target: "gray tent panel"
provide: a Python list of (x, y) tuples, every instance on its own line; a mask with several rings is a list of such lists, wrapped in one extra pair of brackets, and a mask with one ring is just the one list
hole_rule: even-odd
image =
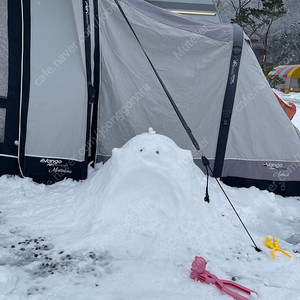
[[(235, 104), (230, 132), (226, 157), (232, 159), (237, 158), (253, 160), (257, 159), (264, 160), (272, 159), (279, 161), (290, 161), (294, 159), (300, 147), (300, 141), (293, 125), (288, 118), (275, 97), (249, 45), (245, 43), (241, 62), (240, 75), (241, 79), (238, 82)], [(276, 142), (276, 147), (273, 146)]]
[[(183, 115), (187, 120), (196, 138), (200, 141), (205, 154), (210, 160), (213, 169), (221, 112), (228, 75), (233, 36), (231, 25), (221, 25), (203, 21), (198, 23), (164, 11), (138, 0), (129, 1), (123, 0), (122, 7), (140, 41)], [(100, 158), (109, 157), (114, 147), (119, 147), (136, 134), (143, 132), (150, 126), (155, 127), (157, 131), (170, 137), (181, 147), (192, 150), (192, 146), (181, 126), (151, 68), (126, 22), (112, 1), (106, 0), (100, 6), (100, 15), (109, 10), (113, 12), (105, 15), (101, 23), (102, 49), (102, 77), (100, 98), (99, 133), (99, 141), (98, 154)], [(300, 177), (299, 160), (297, 153), (299, 146), (299, 135), (278, 104), (245, 37), (232, 119), (225, 156), (222, 179), (233, 185), (240, 179), (246, 179), (250, 184), (267, 189), (271, 182), (281, 182), (279, 189), (285, 190), (285, 180), (288, 185), (294, 185), (291, 194), (295, 194), (295, 184)], [(268, 118), (269, 113), (277, 117), (274, 121)], [(143, 91), (144, 86), (148, 87), (147, 92)], [(115, 100), (112, 105), (111, 99)]]
[[(117, 9), (114, 5), (115, 13), (108, 14), (101, 24), (102, 57), (103, 61), (99, 116), (99, 156), (110, 156), (112, 148), (121, 146), (129, 139), (138, 134), (143, 132), (150, 126), (155, 127), (157, 131), (170, 137), (181, 147), (192, 150), (193, 147), (177, 117), (164, 92), (132, 33)], [(212, 62), (210, 58), (198, 54), (203, 52), (208, 53), (219, 61), (221, 66), (229, 66), (232, 42), (221, 42), (193, 32), (176, 28), (157, 22), (146, 15), (124, 4), (124, 9), (143, 45), (178, 106), (189, 123), (198, 139), (205, 143), (207, 156), (211, 157), (215, 155), (219, 124), (215, 119), (220, 119), (221, 111), (220, 100), (224, 98), (224, 91), (228, 72), (226, 67), (218, 68)], [(100, 15), (113, 5), (108, 1), (102, 1), (100, 7)], [(195, 111), (199, 112), (195, 117)], [(115, 100), (112, 104), (111, 98)]]
[(159, 23), (168, 25), (174, 28), (184, 30), (198, 34), (200, 33), (205, 36), (209, 37), (216, 40), (223, 41), (227, 42), (232, 41), (233, 27), (229, 24), (222, 24), (201, 19), (192, 18), (172, 13), (166, 10), (161, 9), (144, 1), (138, 0), (124, 0), (120, 3), (125, 3), (131, 7)]
[(28, 110), (25, 156), (70, 159), (84, 161), (85, 155), (84, 147), (86, 138), (87, 94), (85, 71), (83, 67), (81, 48), (82, 40), (79, 39), (71, 1), (52, 0), (31, 1), (31, 71), (30, 98)]
[(247, 78), (247, 80), (239, 80), (237, 90), (226, 154), (225, 161), (226, 166), (223, 170), (222, 176), (233, 176), (267, 180), (296, 181), (300, 178), (299, 157), (300, 142), (297, 130), (289, 120), (276, 99), (249, 45), (245, 43), (241, 61), (240, 78)]

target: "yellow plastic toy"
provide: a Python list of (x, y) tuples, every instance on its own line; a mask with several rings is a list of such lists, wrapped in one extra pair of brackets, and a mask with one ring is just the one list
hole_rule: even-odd
[(270, 237), (266, 237), (265, 245), (269, 248), (272, 249), (272, 255), (274, 260), (275, 258), (275, 252), (278, 251), (282, 252), (284, 254), (290, 258), (293, 257), (290, 254), (283, 250), (279, 248), (278, 241), (277, 243), (277, 238), (275, 237), (273, 237), (273, 243), (271, 242)]

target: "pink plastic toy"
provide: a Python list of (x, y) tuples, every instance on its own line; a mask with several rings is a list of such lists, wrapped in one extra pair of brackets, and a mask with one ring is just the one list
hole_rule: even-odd
[(227, 280), (222, 280), (218, 278), (217, 277), (206, 270), (206, 265), (207, 263), (205, 259), (201, 257), (196, 256), (195, 259), (192, 264), (190, 277), (194, 280), (200, 281), (209, 284), (214, 284), (222, 291), (237, 300), (247, 300), (250, 298), (245, 297), (234, 291), (228, 288), (228, 286), (233, 288), (238, 291), (241, 291), (249, 295), (252, 293), (258, 294), (256, 292), (240, 285), (234, 282)]

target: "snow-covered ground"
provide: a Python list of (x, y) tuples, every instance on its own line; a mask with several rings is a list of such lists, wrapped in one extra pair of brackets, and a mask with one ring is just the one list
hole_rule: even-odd
[[(111, 160), (103, 166), (99, 165), (97, 170), (90, 169), (89, 179), (79, 183), (68, 180), (49, 186), (37, 184), (28, 179), (6, 176), (0, 177), (0, 299), (45, 299), (162, 300), (199, 300), (232, 299), (219, 291), (215, 286), (193, 281), (189, 277), (191, 264), (196, 254), (208, 260), (207, 269), (222, 279), (232, 279), (258, 292), (260, 299), (300, 299), (300, 200), (296, 197), (285, 198), (255, 188), (243, 189), (224, 187), (262, 252), (256, 252), (244, 230), (214, 180), (210, 179), (210, 204), (203, 202), (206, 178), (193, 163), (190, 152), (178, 148), (168, 137), (146, 133), (131, 140), (120, 149), (115, 149)], [(276, 260), (272, 259), (271, 250), (264, 246), (265, 236), (277, 236), (280, 247), (294, 256), (289, 258), (281, 253), (276, 253)], [(300, 102), (300, 94), (291, 94), (287, 96), (282, 94), (284, 100)], [(298, 112), (292, 122), (300, 128), (300, 113)]]

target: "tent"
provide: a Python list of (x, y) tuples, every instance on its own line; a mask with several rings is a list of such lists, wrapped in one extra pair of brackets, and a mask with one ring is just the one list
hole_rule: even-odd
[(299, 80), (300, 76), (300, 65), (282, 65), (275, 67), (273, 70), (268, 73), (268, 76), (273, 76), (281, 78), (284, 82), (284, 83), (277, 85), (277, 89), (285, 93), (294, 92), (300, 92)]
[(87, 177), (88, 164), (108, 160), (114, 147), (120, 147), (135, 135), (145, 132), (150, 127), (174, 140), (179, 147), (193, 151), (195, 162), (202, 169), (201, 155), (196, 151), (173, 109), (162, 85), (167, 89), (188, 124), (211, 165), (213, 176), (221, 178), (226, 184), (243, 187), (255, 186), (286, 195), (300, 195), (300, 134), (287, 117), (273, 94), (249, 45), (247, 38), (238, 26), (211, 22), (173, 13), (140, 0), (94, 0), (0, 0), (1, 39), (0, 128), (0, 174), (17, 174), (30, 177), (38, 182), (51, 183), (67, 178), (81, 180)]

